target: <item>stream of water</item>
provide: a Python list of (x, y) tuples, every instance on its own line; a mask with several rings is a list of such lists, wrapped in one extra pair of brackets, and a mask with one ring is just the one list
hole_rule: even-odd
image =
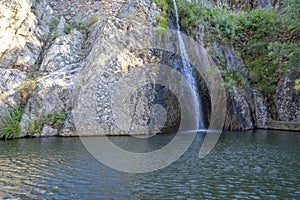
[(180, 27), (178, 11), (177, 7), (176, 0), (173, 0), (174, 9), (175, 11), (176, 25), (177, 37), (181, 55), (182, 65), (182, 73), (189, 83), (193, 92), (193, 101), (195, 106), (195, 110), (197, 110), (197, 116), (194, 117), (199, 120), (199, 128), (204, 128), (203, 117), (202, 107), (201, 103), (200, 94), (198, 90), (196, 81), (193, 73), (193, 69), (189, 61), (189, 57), (186, 50), (185, 43), (184, 43), (181, 31), (181, 27)]

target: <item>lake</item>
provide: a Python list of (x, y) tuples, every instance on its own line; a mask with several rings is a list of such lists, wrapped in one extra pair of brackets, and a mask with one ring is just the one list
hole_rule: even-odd
[[(192, 145), (178, 160), (165, 168), (153, 172), (137, 174), (120, 172), (110, 168), (98, 161), (87, 151), (80, 138), (59, 138), (61, 137), (24, 139), (9, 141), (0, 141), (0, 198), (5, 199), (127, 199), (300, 199), (300, 133), (265, 130), (243, 132), (227, 132), (223, 133), (218, 143), (211, 153), (203, 159), (198, 159), (198, 152), (204, 137), (204, 133), (198, 133)], [(168, 143), (175, 135), (159, 135), (146, 139), (131, 137), (110, 137), (111, 141), (123, 148), (133, 151), (151, 151), (151, 148), (157, 149)]]

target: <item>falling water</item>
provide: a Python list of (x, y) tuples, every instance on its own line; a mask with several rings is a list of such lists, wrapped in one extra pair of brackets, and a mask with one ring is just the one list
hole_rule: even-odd
[(180, 30), (179, 19), (178, 11), (177, 7), (176, 0), (173, 0), (174, 7), (176, 16), (176, 28), (179, 45), (181, 55), (182, 63), (183, 67), (182, 72), (184, 74), (192, 89), (194, 94), (194, 98), (193, 100), (195, 107), (195, 108), (198, 112), (197, 113), (198, 116), (194, 116), (199, 118), (199, 128), (204, 128), (203, 117), (201, 102), (197, 86), (196, 81), (193, 75), (192, 67), (189, 61), (189, 59), (185, 46)]

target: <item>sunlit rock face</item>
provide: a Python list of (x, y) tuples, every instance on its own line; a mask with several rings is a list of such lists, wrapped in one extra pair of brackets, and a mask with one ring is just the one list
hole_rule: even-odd
[[(156, 93), (159, 92), (154, 84), (161, 74), (154, 68), (150, 67), (151, 62), (158, 65), (155, 61), (160, 59), (150, 49), (153, 39), (151, 33), (142, 23), (132, 20), (127, 20), (125, 14), (123, 19), (112, 17), (104, 18), (90, 27), (88, 37), (86, 43), (88, 52), (82, 72), (79, 76), (80, 80), (73, 112), (77, 125), (76, 127), (79, 135), (110, 134), (141, 134), (157, 132), (167, 123), (174, 123), (176, 117), (172, 116), (166, 121), (167, 116), (159, 106), (155, 108)], [(178, 127), (174, 126), (173, 130)], [(146, 21), (146, 17), (142, 19)]]
[(285, 121), (289, 121), (300, 122), (300, 92), (295, 90), (294, 88), (295, 84), (295, 80), (300, 78), (300, 71), (290, 71), (290, 72), (283, 76), (280, 80), (277, 87), (276, 94), (276, 103), (278, 113), (280, 120)]
[(48, 24), (51, 19), (51, 9), (46, 5), (44, 1), (34, 2), (34, 5), (28, 0), (13, 0), (9, 1), (1, 1), (0, 4), (1, 8), (0, 21), (0, 68), (16, 68), (25, 71), (32, 70), (32, 67), (36, 62), (40, 54), (49, 34), (49, 29)]
[[(22, 132), (21, 136), (26, 136), (28, 131), (28, 127), (31, 122), (35, 120), (39, 120), (54, 113), (64, 113), (67, 122), (72, 117), (70, 114), (72, 107), (74, 92), (76, 85), (76, 76), (81, 68), (83, 59), (82, 50), (82, 40), (84, 36), (78, 31), (74, 29), (71, 31), (70, 35), (64, 35), (57, 38), (55, 40), (46, 52), (40, 67), (40, 73), (44, 75), (38, 79), (38, 87), (27, 102), (21, 122)], [(71, 123), (67, 123), (62, 127), (57, 127), (53, 124), (45, 123), (40, 121), (43, 128), (41, 135), (44, 136), (50, 136), (57, 135), (60, 133), (68, 134), (73, 128)]]
[[(57, 38), (50, 37), (50, 24), (54, 17), (53, 12), (44, 0), (39, 1), (15, 0), (11, 1), (1, 1), (0, 30), (0, 108), (0, 116), (3, 121), (5, 116), (15, 105), (22, 104), (25, 108), (20, 125), (22, 129), (20, 137), (27, 136), (29, 125), (36, 121), (41, 131), (32, 135), (40, 135), (44, 136), (53, 135), (58, 135), (59, 132), (69, 132), (72, 128), (72, 124), (68, 123), (71, 117), (68, 113), (71, 109), (73, 91), (75, 83), (74, 78), (81, 65), (82, 60), (84, 56), (82, 49), (84, 36), (78, 31), (74, 30), (68, 35), (65, 34), (64, 29), (66, 25), (62, 17), (57, 28)], [(54, 113), (64, 113), (66, 124), (57, 126), (47, 123), (49, 120), (42, 119)], [(28, 84), (33, 82), (33, 85)]]
[(0, 117), (5, 119), (5, 113), (10, 111), (11, 108), (16, 105), (21, 103), (22, 99), (18, 93), (19, 88), (24, 84), (29, 76), (28, 72), (35, 70), (33, 67), (41, 53), (46, 42), (49, 33), (48, 22), (50, 20), (51, 10), (46, 5), (44, 1), (34, 2), (36, 1), (22, 0), (12, 0), (8, 1), (1, 1), (0, 4), (1, 9), (0, 18), (0, 77)]
[(27, 78), (27, 74), (18, 70), (14, 69), (6, 69), (0, 68), (0, 119), (4, 120), (5, 114), (5, 113), (9, 111), (12, 106), (20, 103), (20, 99), (17, 91), (18, 89), (26, 79)]
[[(112, 131), (111, 110), (109, 110), (109, 94), (113, 89), (112, 83), (135, 67), (142, 67), (144, 62), (141, 58), (130, 51), (130, 47), (124, 46), (123, 54), (114, 54), (112, 58), (108, 57), (122, 48), (118, 44), (123, 38), (115, 42), (109, 40), (115, 35), (108, 31), (127, 31), (128, 27), (124, 21), (140, 19), (140, 22), (132, 21), (130, 26), (134, 29), (141, 26), (155, 24), (154, 15), (160, 14), (160, 9), (154, 4), (149, 1), (138, 1), (126, 4), (126, 8), (122, 9), (124, 2), (120, 2), (119, 7), (115, 4), (110, 8), (116, 14), (116, 10), (122, 10), (119, 18), (109, 17), (99, 22), (97, 26), (91, 27), (87, 35), (72, 28), (68, 35), (65, 30), (67, 26), (63, 10), (57, 10), (59, 6), (55, 7), (55, 14), (50, 8), (46, 0), (13, 0), (1, 3), (2, 12), (0, 18), (0, 61), (1, 75), (0, 79), (1, 87), (0, 109), (7, 112), (15, 105), (22, 103), (25, 108), (20, 124), (22, 130), (20, 137), (31, 136), (49, 136), (60, 135), (64, 136), (77, 135), (72, 112), (78, 88), (82, 85), (80, 74), (86, 74), (93, 73), (93, 67), (98, 64), (100, 53), (106, 54), (108, 59), (101, 60), (104, 68), (97, 68), (105, 72), (95, 91), (95, 97), (100, 98), (105, 96), (96, 106), (98, 121), (102, 126), (104, 131)], [(138, 113), (133, 117), (138, 127), (149, 123), (150, 108), (148, 104), (154, 100), (155, 88), (148, 85), (142, 93), (137, 94), (136, 107)], [(52, 123), (50, 118), (58, 113), (64, 113), (64, 123)], [(24, 99), (18, 90), (23, 83), (30, 91)], [(53, 18), (60, 19), (58, 26), (53, 33)], [(27, 85), (29, 79), (33, 79), (34, 86)], [(93, 24), (104, 17), (94, 18)], [(51, 6), (56, 1), (50, 1)], [(63, 16), (54, 16), (61, 13)], [(144, 37), (146, 33), (140, 32)], [(111, 2), (105, 2), (108, 6)], [(124, 89), (124, 95), (128, 92)], [(149, 72), (145, 70), (145, 75)], [(105, 122), (101, 124), (101, 119)]]
[[(150, 50), (146, 50), (151, 42), (149, 32), (145, 27), (149, 27), (154, 23), (153, 15), (159, 12), (157, 7), (153, 6), (150, 1), (138, 1), (132, 2), (130, 1), (121, 9), (119, 17), (103, 17), (89, 28), (85, 44), (86, 57), (82, 65), (82, 69), (78, 76), (74, 99), (73, 109), (71, 113), (72, 117), (68, 122), (71, 124), (76, 124), (76, 132), (64, 131), (58, 133), (63, 136), (76, 135), (98, 135), (133, 134), (158, 133), (164, 125), (167, 117), (162, 108), (158, 106), (153, 106), (156, 99), (157, 89), (153, 83), (157, 78), (158, 72), (147, 66), (152, 61), (156, 58)], [(170, 117), (168, 122), (175, 122), (175, 117)], [(138, 86), (139, 83), (146, 83), (150, 83)], [(174, 125), (173, 129), (178, 128)], [(157, 12), (153, 11), (157, 8)]]

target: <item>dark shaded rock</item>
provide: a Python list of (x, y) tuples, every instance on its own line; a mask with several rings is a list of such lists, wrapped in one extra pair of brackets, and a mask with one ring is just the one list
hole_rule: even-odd
[(246, 130), (253, 129), (254, 125), (252, 119), (252, 113), (249, 105), (247, 100), (245, 96), (241, 94), (237, 87), (233, 87), (227, 94), (227, 114), (224, 126), (225, 131), (226, 130)]

